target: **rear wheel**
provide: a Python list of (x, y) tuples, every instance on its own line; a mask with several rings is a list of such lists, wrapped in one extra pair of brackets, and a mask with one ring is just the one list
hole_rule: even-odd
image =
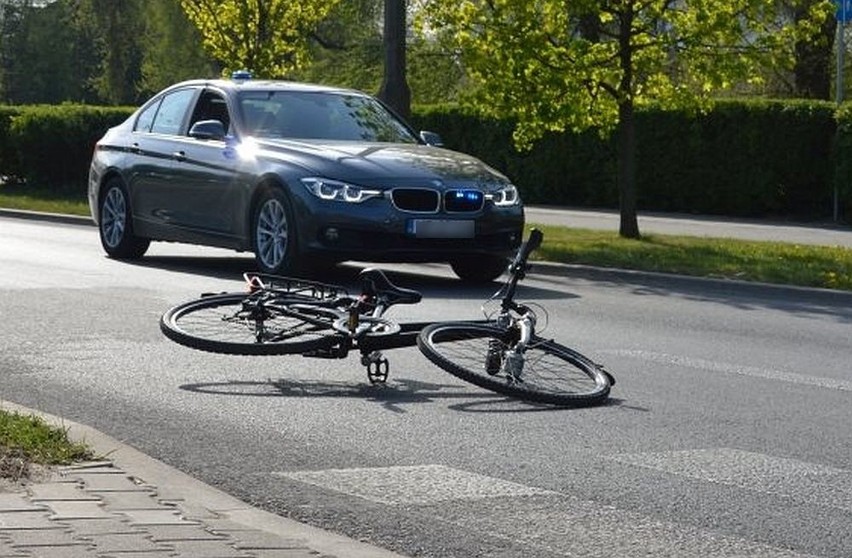
[(521, 354), (513, 352), (513, 337), (510, 331), (493, 325), (457, 323), (437, 323), (425, 327), (420, 333), (417, 340), (420, 350), (433, 363), (461, 379), (492, 391), (530, 401), (561, 405), (590, 404), (600, 402), (608, 396), (611, 383), (603, 369), (586, 357), (555, 342), (534, 337)]
[(228, 293), (206, 297), (181, 304), (170, 309), (162, 317), (160, 323), (162, 332), (171, 340), (189, 347), (210, 352), (247, 355), (265, 355), (298, 354), (327, 350), (341, 342), (342, 336), (333, 330), (333, 325), (340, 315), (330, 310), (308, 305), (301, 301), (297, 301), (298, 310), (291, 310), (286, 301), (265, 302), (262, 298), (241, 293)]
[(99, 209), (99, 231), (101, 243), (105, 251), (110, 257), (118, 259), (137, 259), (143, 256), (150, 244), (150, 240), (138, 237), (133, 233), (131, 208), (128, 193), (122, 181), (118, 177), (113, 177), (106, 182), (101, 199)]
[(451, 267), (458, 277), (464, 281), (474, 283), (486, 283), (491, 282), (498, 278), (508, 268), (508, 261), (505, 257), (499, 256), (479, 255), (456, 259), (451, 262)]

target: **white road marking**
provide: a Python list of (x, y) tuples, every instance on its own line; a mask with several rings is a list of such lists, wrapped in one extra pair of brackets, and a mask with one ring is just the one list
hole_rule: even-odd
[(796, 460), (729, 448), (716, 448), (654, 453), (625, 454), (607, 457), (619, 462), (640, 466), (707, 482), (739, 487), (755, 491), (789, 497), (802, 502), (817, 502), (821, 505), (852, 511), (852, 471)]
[(852, 391), (852, 382), (844, 380), (806, 375), (777, 370), (716, 361), (670, 354), (638, 350), (614, 350), (599, 352), (649, 361), (668, 365), (761, 378), (842, 391)]
[(316, 471), (276, 472), (272, 475), (284, 477), (366, 499), (375, 502), (392, 505), (411, 504), (427, 505), (452, 500), (462, 500), (555, 494), (549, 491), (439, 465), (423, 465), (374, 468), (335, 469)]

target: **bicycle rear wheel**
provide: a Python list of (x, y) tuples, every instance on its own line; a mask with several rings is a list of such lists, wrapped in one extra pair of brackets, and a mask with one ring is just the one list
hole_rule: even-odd
[(227, 293), (204, 297), (181, 304), (168, 310), (160, 320), (161, 331), (171, 340), (189, 347), (210, 352), (244, 355), (280, 355), (328, 350), (343, 341), (343, 336), (335, 332), (331, 326), (340, 315), (328, 309), (310, 306), (302, 299), (294, 300), (300, 310), (290, 310), (285, 301), (264, 304), (258, 297), (240, 293)]
[(513, 355), (511, 335), (508, 330), (495, 325), (467, 323), (436, 323), (422, 329), (417, 340), (420, 350), (431, 362), (459, 378), (489, 390), (529, 401), (559, 405), (596, 404), (608, 396), (611, 384), (609, 378), (602, 368), (576, 351), (552, 341), (534, 337), (521, 355)]

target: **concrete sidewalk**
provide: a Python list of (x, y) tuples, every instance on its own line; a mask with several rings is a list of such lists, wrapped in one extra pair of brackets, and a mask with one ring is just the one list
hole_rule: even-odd
[(51, 469), (48, 478), (26, 483), (19, 488), (0, 493), (0, 558), (307, 558), (401, 558), (397, 554), (290, 520), (248, 505), (89, 427), (60, 419), (7, 402), (0, 401), (2, 410), (40, 416), (50, 423), (67, 430), (70, 438), (87, 444), (97, 455), (106, 456), (106, 460)]

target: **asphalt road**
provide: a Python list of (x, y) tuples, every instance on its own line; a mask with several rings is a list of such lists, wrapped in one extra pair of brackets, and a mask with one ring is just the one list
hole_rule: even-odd
[[(508, 400), (463, 383), (433, 367), (414, 348), (391, 352), (391, 379), (385, 387), (370, 386), (355, 356), (339, 362), (288, 357), (253, 358), (206, 354), (172, 344), (159, 333), (158, 317), (171, 305), (205, 292), (240, 289), (240, 273), (252, 265), (251, 257), (215, 250), (156, 243), (140, 264), (117, 263), (102, 256), (95, 228), (0, 218), (0, 388), (3, 398), (92, 426), (225, 491), (271, 511), (414, 556), (455, 557), (670, 556), (674, 558), (852, 556), (852, 366), (852, 294), (546, 265), (537, 266), (520, 290), (520, 299), (539, 304), (548, 321), (547, 334), (606, 364), (618, 379), (609, 404), (601, 407), (555, 410)], [(477, 317), (481, 301), (495, 289), (462, 287), (444, 266), (392, 266), (394, 281), (424, 292), (424, 303), (394, 310), (393, 317), (416, 320)], [(345, 265), (324, 280), (353, 284), (357, 268)]]

